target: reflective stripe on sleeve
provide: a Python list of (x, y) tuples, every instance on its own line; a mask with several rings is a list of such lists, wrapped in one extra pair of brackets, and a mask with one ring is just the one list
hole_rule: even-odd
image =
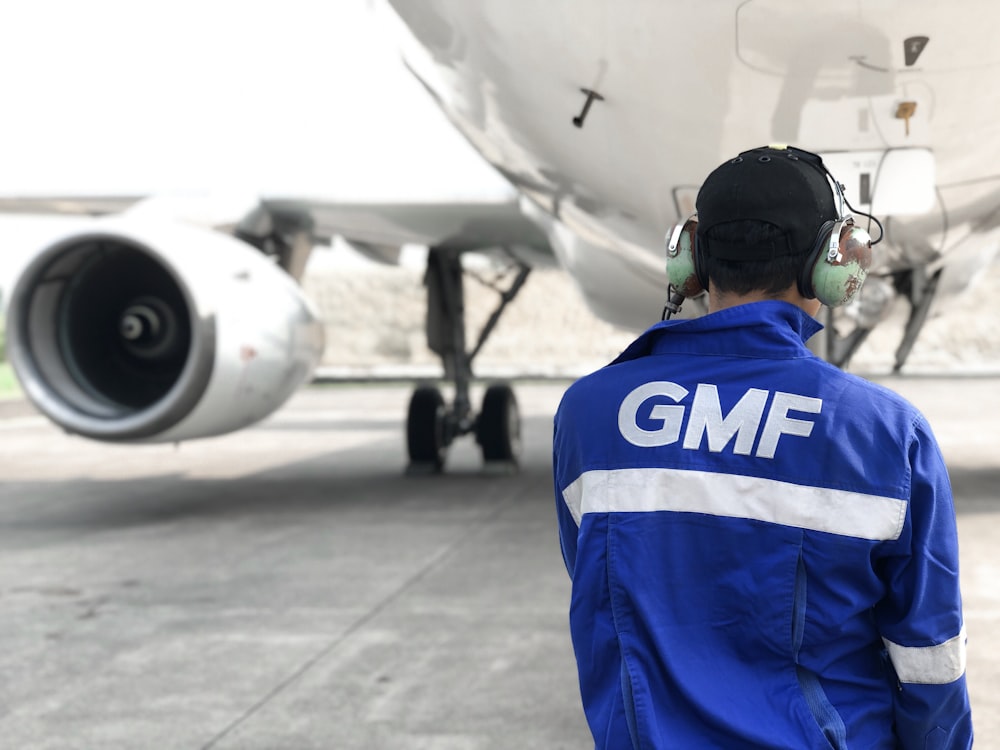
[(948, 684), (960, 678), (966, 671), (966, 632), (964, 624), (959, 635), (939, 645), (924, 647), (909, 647), (900, 645), (883, 638), (895, 670), (900, 682), (914, 684)]
[(672, 469), (641, 468), (635, 469), (599, 470), (585, 472), (563, 491), (563, 499), (578, 524), (586, 513), (671, 511), (750, 519), (875, 541), (893, 540), (899, 538), (905, 519), (906, 501), (895, 498), (795, 484), (750, 476)]
[(582, 518), (582, 513), (581, 509), (583, 488), (582, 475), (563, 491), (563, 499), (576, 523), (579, 528)]

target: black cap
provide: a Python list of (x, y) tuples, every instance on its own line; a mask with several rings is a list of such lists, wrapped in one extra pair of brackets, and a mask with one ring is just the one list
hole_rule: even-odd
[[(781, 256), (805, 254), (813, 248), (819, 231), (826, 221), (839, 219), (839, 212), (830, 181), (819, 155), (791, 147), (769, 147), (747, 151), (717, 167), (703, 183), (696, 200), (698, 222), (697, 231), (699, 247), (710, 256), (730, 260), (765, 260)], [(753, 246), (742, 242), (728, 242), (712, 237), (714, 228), (729, 222), (746, 220), (767, 222), (781, 231), (777, 238)]]

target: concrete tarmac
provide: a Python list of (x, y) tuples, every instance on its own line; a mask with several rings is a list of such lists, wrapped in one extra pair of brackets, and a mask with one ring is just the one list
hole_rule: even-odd
[[(565, 383), (517, 385), (524, 423), (525, 464), (516, 476), (484, 476), (471, 438), (456, 443), (442, 476), (405, 477), (402, 429), (409, 389), (401, 386), (336, 386), (307, 388), (270, 420), (236, 435), (175, 446), (107, 446), (64, 435), (21, 403), (0, 402), (0, 747), (21, 748), (415, 749), (576, 748), (592, 746), (581, 712), (566, 621), (569, 584), (557, 547), (550, 472), (551, 417)], [(918, 404), (930, 418), (951, 467), (959, 518), (969, 651), (968, 675), (980, 748), (1000, 748), (1000, 660), (991, 644), (1000, 624), (1000, 499), (996, 498), (1000, 469), (1000, 378), (891, 378), (884, 381)]]

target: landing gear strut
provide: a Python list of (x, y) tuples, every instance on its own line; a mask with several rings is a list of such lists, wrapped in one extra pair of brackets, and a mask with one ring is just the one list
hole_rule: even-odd
[(905, 294), (910, 304), (910, 314), (906, 323), (902, 340), (895, 354), (893, 373), (899, 373), (908, 357), (926, 320), (937, 291), (943, 271), (943, 267), (929, 274), (925, 267), (914, 267), (897, 278), (896, 283), (897, 289), (901, 294)]
[(507, 383), (497, 383), (487, 387), (479, 415), (472, 412), (470, 387), (473, 377), (472, 362), (492, 332), (504, 309), (516, 297), (526, 280), (531, 268), (512, 258), (513, 279), (505, 290), (489, 283), (500, 296), (500, 303), (484, 326), (473, 349), (467, 352), (466, 345), (461, 251), (430, 247), (425, 282), (428, 292), (427, 333), (429, 348), (441, 357), (446, 377), (453, 383), (455, 396), (451, 404), (446, 404), (441, 391), (434, 385), (421, 385), (412, 394), (407, 417), (408, 473), (435, 473), (443, 470), (448, 448), (456, 437), (473, 433), (481, 449), (485, 468), (495, 471), (516, 471), (521, 448), (519, 411), (513, 390)]

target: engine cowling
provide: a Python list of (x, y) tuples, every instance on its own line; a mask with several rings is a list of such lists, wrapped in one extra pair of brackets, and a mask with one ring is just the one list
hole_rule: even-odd
[(99, 440), (125, 442), (170, 442), (225, 433), (242, 428), (269, 415), (309, 378), (323, 351), (323, 333), (317, 314), (294, 280), (251, 247), (226, 235), (192, 226), (123, 219), (98, 222), (48, 243), (30, 262), (13, 287), (7, 317), (7, 352), (27, 396), (41, 412), (68, 431)]

